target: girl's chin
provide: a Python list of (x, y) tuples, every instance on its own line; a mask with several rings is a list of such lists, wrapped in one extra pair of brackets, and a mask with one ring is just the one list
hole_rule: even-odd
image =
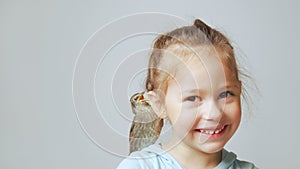
[(206, 153), (211, 154), (219, 152), (225, 147), (221, 145), (219, 146), (209, 146), (201, 147), (201, 151)]
[(224, 140), (212, 140), (214, 141), (206, 139), (206, 141), (204, 140), (194, 140), (192, 141), (192, 145), (191, 145), (193, 148), (205, 153), (212, 154), (212, 153), (216, 153), (222, 150), (224, 147), (226, 143), (226, 141)]
[(202, 153), (208, 154), (212, 154), (220, 152), (224, 147), (224, 145), (190, 145), (194, 150)]
[(163, 144), (162, 148), (167, 151), (168, 151), (173, 148), (177, 147), (178, 145), (183, 144), (191, 148), (195, 151), (207, 154), (213, 154), (221, 151), (224, 147), (226, 143), (222, 142), (213, 142), (199, 143), (199, 141), (191, 140), (187, 138), (186, 138), (182, 140), (177, 142), (168, 142), (164, 144)]

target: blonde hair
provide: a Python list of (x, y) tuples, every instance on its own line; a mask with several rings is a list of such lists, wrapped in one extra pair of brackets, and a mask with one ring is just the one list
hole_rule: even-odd
[(224, 60), (228, 67), (234, 74), (237, 80), (239, 80), (239, 73), (237, 65), (233, 48), (228, 39), (228, 38), (218, 31), (212, 28), (199, 19), (196, 19), (193, 25), (179, 28), (165, 34), (161, 35), (156, 39), (154, 43), (152, 52), (149, 60), (148, 71), (146, 82), (145, 86), (147, 91), (159, 90), (165, 92), (167, 87), (167, 82), (170, 77), (171, 70), (160, 69), (161, 63), (165, 56), (163, 51), (169, 50), (173, 50), (171, 46), (178, 45), (183, 45), (185, 49), (179, 50), (174, 52), (180, 52), (180, 56), (184, 57), (187, 53), (191, 53), (190, 47), (197, 47), (202, 46), (204, 48), (208, 46), (212, 46), (217, 51), (219, 56)]

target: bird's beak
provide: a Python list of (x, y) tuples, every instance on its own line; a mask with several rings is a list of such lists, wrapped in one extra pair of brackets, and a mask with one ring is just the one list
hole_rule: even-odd
[[(137, 101), (148, 101), (149, 100), (147, 96), (147, 92), (145, 92), (141, 93), (142, 94), (138, 97)], [(145, 94), (146, 96), (147, 97), (144, 96)]]
[(144, 99), (143, 95), (140, 95), (137, 99), (137, 101), (143, 101)]

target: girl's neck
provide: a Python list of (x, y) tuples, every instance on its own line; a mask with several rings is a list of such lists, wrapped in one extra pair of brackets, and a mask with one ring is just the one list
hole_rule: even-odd
[(163, 148), (163, 149), (168, 151), (168, 153), (172, 155), (177, 161), (180, 165), (181, 164), (184, 168), (189, 169), (212, 168), (216, 167), (221, 161), (222, 159), (222, 151), (221, 151), (214, 153), (207, 153), (196, 150), (189, 146), (185, 144), (181, 141), (182, 142), (173, 144), (175, 143), (171, 141), (161, 147)]

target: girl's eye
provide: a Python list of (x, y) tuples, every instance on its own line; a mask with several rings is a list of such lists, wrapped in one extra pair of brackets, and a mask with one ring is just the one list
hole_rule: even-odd
[(200, 100), (199, 96), (190, 96), (188, 97), (184, 100), (192, 102), (196, 102), (200, 101)]
[(218, 97), (218, 99), (228, 98), (226, 97), (230, 96), (234, 96), (234, 94), (233, 93), (229, 91), (224, 91), (226, 92), (222, 92)]

